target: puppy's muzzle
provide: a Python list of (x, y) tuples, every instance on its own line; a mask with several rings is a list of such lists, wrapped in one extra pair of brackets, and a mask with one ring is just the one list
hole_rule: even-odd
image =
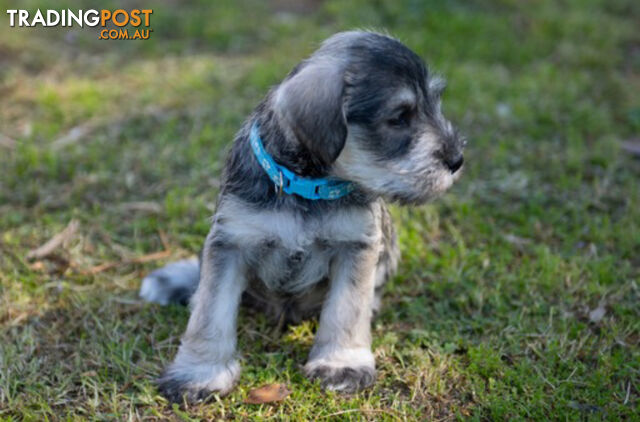
[(464, 162), (463, 152), (467, 142), (465, 138), (454, 131), (451, 135), (446, 138), (444, 145), (442, 159), (445, 165), (449, 170), (454, 175), (462, 166)]
[(449, 157), (444, 160), (447, 167), (451, 172), (453, 174), (457, 172), (462, 166), (464, 161), (463, 154), (459, 153), (451, 157)]

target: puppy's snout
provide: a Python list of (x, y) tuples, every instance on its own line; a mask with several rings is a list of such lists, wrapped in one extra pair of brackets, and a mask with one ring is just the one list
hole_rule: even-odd
[(446, 138), (443, 150), (443, 161), (452, 174), (456, 173), (462, 166), (464, 162), (463, 152), (466, 142), (465, 138), (462, 137), (455, 130), (450, 136)]
[(451, 172), (451, 173), (455, 173), (456, 172), (462, 167), (464, 160), (462, 153), (458, 153), (449, 158), (445, 159), (445, 163)]

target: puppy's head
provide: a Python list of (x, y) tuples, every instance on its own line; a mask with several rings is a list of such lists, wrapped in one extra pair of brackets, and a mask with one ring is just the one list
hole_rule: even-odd
[(441, 111), (441, 97), (445, 84), (442, 79), (429, 75), (423, 61), (414, 53), (398, 41), (385, 35), (367, 32), (345, 32), (332, 36), (307, 60), (298, 65), (277, 89), (275, 95), (275, 110), (279, 117), (315, 160), (329, 168), (333, 176), (354, 182), (374, 194), (404, 203), (422, 203), (449, 188), (460, 173), (463, 161), (462, 151), (464, 142)]

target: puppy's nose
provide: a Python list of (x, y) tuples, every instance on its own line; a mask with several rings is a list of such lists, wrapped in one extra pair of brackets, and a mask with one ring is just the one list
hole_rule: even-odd
[(452, 157), (445, 159), (445, 163), (448, 168), (450, 169), (451, 173), (454, 173), (459, 170), (462, 166), (464, 161), (463, 156), (462, 154), (457, 154)]

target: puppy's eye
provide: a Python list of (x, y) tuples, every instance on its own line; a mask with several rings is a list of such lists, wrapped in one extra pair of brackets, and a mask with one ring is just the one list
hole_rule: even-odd
[(412, 115), (412, 110), (408, 107), (402, 109), (396, 116), (392, 118), (387, 121), (388, 125), (393, 127), (397, 127), (397, 128), (409, 126)]

